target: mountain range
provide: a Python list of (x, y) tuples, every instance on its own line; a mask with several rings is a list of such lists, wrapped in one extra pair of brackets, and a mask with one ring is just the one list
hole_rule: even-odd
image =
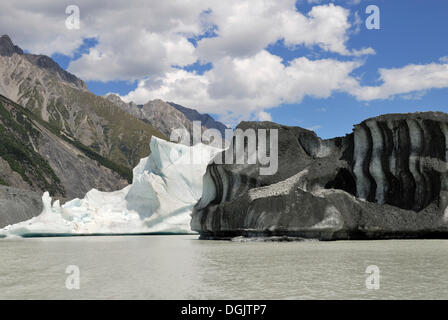
[(226, 126), (223, 124), (214, 120), (209, 114), (201, 114), (197, 111), (193, 109), (187, 108), (172, 102), (166, 102), (160, 99), (151, 100), (143, 105), (138, 105), (133, 102), (126, 103), (117, 95), (112, 93), (104, 96), (110, 101), (116, 104), (123, 110), (154, 127), (164, 134), (164, 135), (169, 138), (173, 129), (183, 129), (190, 133), (190, 144), (194, 142), (192, 141), (193, 129), (193, 121), (199, 121), (201, 125), (201, 129), (202, 133), (208, 129), (215, 129), (219, 131), (222, 137), (224, 138)]
[(150, 154), (149, 143), (152, 135), (167, 140), (172, 129), (183, 128), (191, 131), (193, 120), (203, 120), (203, 129), (214, 128), (222, 132), (226, 127), (209, 116), (173, 103), (160, 100), (152, 100), (142, 106), (132, 103), (126, 103), (117, 95), (98, 96), (89, 91), (84, 81), (63, 69), (48, 56), (26, 53), (19, 47), (13, 43), (9, 36), (3, 35), (0, 40), (0, 185), (40, 192), (48, 190), (52, 196), (71, 198), (81, 197), (92, 188), (107, 191), (120, 189), (132, 180), (132, 169), (140, 159)]

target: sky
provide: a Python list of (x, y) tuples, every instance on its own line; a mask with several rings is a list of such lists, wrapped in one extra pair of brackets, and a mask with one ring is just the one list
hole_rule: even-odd
[[(49, 55), (65, 69), (83, 79), (94, 94), (118, 93), (124, 100), (141, 104), (156, 98), (174, 102), (212, 115), (229, 126), (234, 126), (243, 120), (268, 120), (283, 124), (311, 129), (325, 139), (350, 133), (353, 125), (367, 118), (381, 114), (435, 110), (448, 112), (448, 1), (442, 0), (352, 0), (326, 1), (322, 0), (180, 1), (93, 1), (81, 0), (68, 3), (63, 1), (3, 0), (0, 4), (0, 33), (9, 35), (15, 43), (28, 52)], [(368, 5), (376, 5), (380, 18), (368, 21), (379, 22), (379, 29), (367, 29), (366, 21), (372, 12), (365, 13)], [(70, 3), (79, 7), (79, 28), (68, 28), (65, 21), (74, 17), (72, 11), (65, 12)]]

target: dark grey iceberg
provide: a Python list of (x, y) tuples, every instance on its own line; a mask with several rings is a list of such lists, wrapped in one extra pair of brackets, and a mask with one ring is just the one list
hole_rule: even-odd
[[(274, 237), (313, 238), (323, 240), (413, 238), (448, 238), (448, 165), (448, 114), (440, 112), (425, 112), (405, 114), (389, 114), (368, 119), (355, 126), (352, 133), (345, 136), (327, 140), (320, 139), (314, 132), (302, 128), (284, 126), (270, 122), (242, 122), (238, 127), (242, 129), (278, 129), (278, 171), (273, 175), (259, 175), (261, 164), (209, 164), (204, 179), (203, 195), (192, 212), (191, 229), (200, 233), (201, 239), (229, 239), (235, 237)], [(233, 143), (226, 153), (236, 148)]]

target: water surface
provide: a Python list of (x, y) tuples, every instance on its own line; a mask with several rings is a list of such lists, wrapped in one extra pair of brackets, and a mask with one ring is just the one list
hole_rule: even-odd
[[(373, 241), (299, 242), (287, 243), (205, 241), (197, 240), (197, 236), (128, 236), (4, 239), (0, 240), (0, 299), (218, 299), (448, 299), (448, 240), (395, 240)], [(66, 289), (66, 269), (68, 265), (80, 266), (80, 290), (70, 290)], [(366, 268), (371, 264), (380, 268), (380, 290), (366, 289)]]

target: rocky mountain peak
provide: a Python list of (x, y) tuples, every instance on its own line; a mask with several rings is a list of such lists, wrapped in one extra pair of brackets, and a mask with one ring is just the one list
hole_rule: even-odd
[(20, 55), (34, 65), (45, 70), (54, 76), (58, 77), (61, 80), (76, 86), (78, 88), (87, 90), (87, 87), (85, 83), (74, 75), (66, 71), (59, 66), (54, 60), (49, 57), (45, 55), (24, 53), (22, 49), (18, 46), (13, 43), (11, 39), (8, 35), (3, 35), (0, 39), (0, 56), (10, 57), (14, 54)]
[(23, 50), (19, 47), (15, 45), (14, 45), (12, 41), (8, 35), (4, 35), (0, 37), (0, 56), (11, 56), (15, 53), (21, 55), (23, 54)]
[(187, 108), (177, 104), (159, 99), (150, 100), (143, 105), (138, 105), (133, 102), (126, 103), (117, 95), (113, 93), (108, 93), (105, 98), (117, 105), (122, 109), (155, 127), (162, 132), (165, 136), (169, 137), (173, 129), (186, 129), (192, 135), (193, 121), (201, 121), (202, 129), (203, 131), (210, 128), (218, 129), (224, 136), (225, 125), (215, 120), (207, 114), (202, 114), (195, 110)]
[(175, 108), (179, 111), (184, 114), (187, 119), (193, 122), (194, 121), (200, 121), (204, 127), (209, 128), (218, 129), (216, 130), (220, 131), (223, 136), (225, 135), (225, 129), (227, 129), (227, 127), (222, 123), (215, 120), (208, 114), (202, 114), (197, 111), (198, 110), (188, 108), (172, 102), (168, 102), (171, 106)]
[(87, 90), (87, 86), (84, 81), (78, 78), (74, 75), (66, 71), (59, 66), (54, 60), (49, 57), (45, 55), (25, 54), (26, 59), (35, 65), (39, 67), (48, 71), (48, 72), (64, 81), (74, 85), (79, 88)]
[(122, 103), (124, 102), (117, 94), (113, 93), (109, 93), (105, 95), (105, 98), (112, 102), (118, 103)]
[(109, 93), (104, 96), (107, 100), (108, 100), (127, 112), (136, 117), (139, 118), (139, 109), (135, 103), (131, 101), (132, 102), (126, 103), (126, 102), (122, 100), (120, 96), (114, 93)]

